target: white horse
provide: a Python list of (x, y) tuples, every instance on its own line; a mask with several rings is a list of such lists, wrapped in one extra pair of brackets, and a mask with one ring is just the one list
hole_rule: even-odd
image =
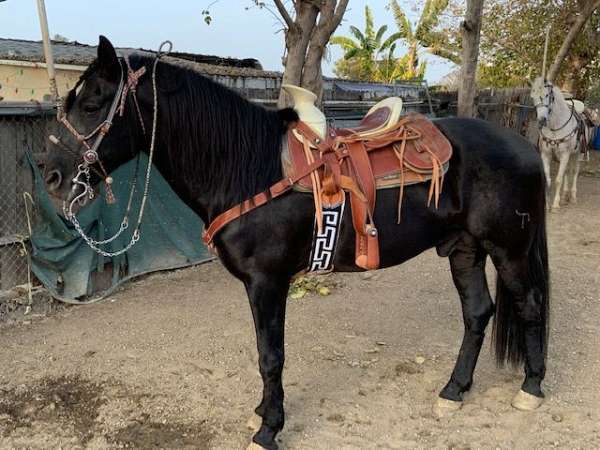
[[(582, 145), (586, 145), (582, 135), (587, 132), (583, 119), (575, 109), (574, 100), (565, 100), (564, 96), (560, 89), (554, 86), (542, 77), (537, 77), (533, 83), (530, 94), (535, 106), (540, 134), (539, 145), (543, 162), (547, 185), (549, 193), (551, 188), (550, 165), (553, 154), (559, 162), (559, 167), (556, 179), (556, 189), (551, 209), (556, 210), (560, 208), (561, 189), (564, 188), (564, 192), (573, 204), (577, 202), (577, 182), (583, 150)], [(571, 184), (569, 193), (569, 177), (566, 172), (570, 166)]]

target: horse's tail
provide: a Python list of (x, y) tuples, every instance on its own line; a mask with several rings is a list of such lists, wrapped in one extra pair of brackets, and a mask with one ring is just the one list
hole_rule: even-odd
[[(497, 363), (502, 366), (506, 361), (515, 366), (520, 365), (525, 359), (525, 333), (528, 323), (517, 315), (515, 299), (502, 278), (498, 275), (496, 293), (496, 308), (494, 320), (493, 341)], [(540, 219), (537, 224), (533, 240), (528, 253), (527, 272), (529, 291), (526, 295), (534, 295), (535, 299), (528, 299), (528, 301), (534, 301), (539, 311), (540, 326), (542, 327), (541, 340), (541, 347), (546, 357), (549, 326), (550, 285), (547, 247), (545, 201), (545, 197)]]

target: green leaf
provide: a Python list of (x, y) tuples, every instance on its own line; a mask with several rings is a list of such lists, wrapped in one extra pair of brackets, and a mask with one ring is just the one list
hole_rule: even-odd
[(330, 289), (326, 286), (322, 286), (318, 288), (318, 291), (319, 295), (323, 296), (327, 296), (330, 295)]
[(375, 41), (379, 47), (379, 43), (380, 44), (384, 34), (385, 34), (388, 28), (387, 25), (382, 25), (377, 32), (375, 37)]
[(307, 290), (303, 288), (299, 288), (295, 290), (290, 294), (290, 298), (295, 299), (300, 299), (304, 297), (307, 293)]
[(397, 41), (403, 38), (401, 33), (395, 33), (390, 36), (382, 43), (380, 47), (380, 51), (384, 51), (391, 47), (393, 45), (395, 46)]
[(331, 38), (330, 42), (331, 44), (340, 46), (345, 50), (349, 50), (354, 48), (358, 48), (360, 44), (350, 38), (342, 36), (335, 36)]
[(393, 0), (390, 4), (394, 17), (397, 26), (400, 34), (401, 34), (403, 39), (409, 40), (413, 38), (412, 27), (406, 15), (402, 9), (399, 5), (396, 0)]
[(365, 36), (358, 28), (354, 26), (350, 26), (349, 29), (351, 33), (361, 44), (366, 42), (368, 40)]

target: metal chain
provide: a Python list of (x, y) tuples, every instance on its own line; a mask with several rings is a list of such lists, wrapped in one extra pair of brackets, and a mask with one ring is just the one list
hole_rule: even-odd
[(139, 241), (140, 237), (139, 229), (136, 228), (129, 243), (123, 248), (117, 251), (111, 252), (106, 251), (97, 246), (108, 243), (115, 239), (127, 226), (123, 227), (123, 223), (119, 231), (112, 239), (104, 241), (96, 241), (86, 235), (76, 217), (72, 216), (70, 220), (72, 224), (90, 248), (105, 257), (114, 257), (122, 254), (126, 252), (131, 248)]
[[(112, 257), (120, 255), (126, 252), (134, 246), (139, 240), (141, 236), (141, 232), (140, 228), (144, 213), (149, 190), (153, 157), (155, 148), (156, 134), (158, 114), (158, 97), (156, 83), (156, 70), (159, 59), (165, 54), (170, 52), (173, 44), (169, 41), (164, 41), (160, 46), (152, 70), (153, 106), (153, 118), (151, 139), (144, 188), (136, 225), (129, 243), (122, 249), (112, 252), (103, 250), (98, 246), (114, 241), (124, 230), (128, 228), (128, 216), (130, 209), (135, 188), (135, 181), (132, 188), (125, 216), (117, 233), (112, 237), (102, 241), (97, 241), (88, 236), (84, 231), (75, 215), (72, 211), (73, 205), (87, 194), (93, 199), (93, 190), (89, 182), (89, 167), (80, 165), (78, 174), (73, 181), (84, 186), (84, 192), (73, 199), (70, 204), (67, 216), (79, 234), (84, 240), (89, 247), (101, 255), (107, 257)], [(82, 174), (86, 175), (87, 183), (79, 181), (79, 176)], [(165, 52), (161, 51), (166, 44), (169, 49)]]
[[(85, 195), (89, 196), (90, 201), (95, 195), (90, 182), (90, 173), (89, 166), (84, 166), (83, 164), (78, 167), (79, 172), (74, 179), (74, 182), (83, 186), (84, 190), (82, 194), (79, 195), (70, 203), (68, 211), (65, 204), (63, 207), (63, 212), (68, 219), (72, 222), (76, 229), (81, 229), (80, 225), (72, 209), (74, 204), (81, 201)], [(133, 197), (136, 189), (139, 160), (138, 157), (138, 164), (136, 164), (135, 175), (132, 183), (132, 187), (130, 192), (126, 210), (118, 231), (111, 237), (104, 240), (95, 240), (81, 231), (79, 233), (86, 241), (87, 243), (95, 246), (108, 244), (113, 241), (123, 233), (129, 226), (129, 219), (128, 219), (132, 204)], [(86, 183), (79, 182), (79, 177), (82, 175), (86, 176)]]

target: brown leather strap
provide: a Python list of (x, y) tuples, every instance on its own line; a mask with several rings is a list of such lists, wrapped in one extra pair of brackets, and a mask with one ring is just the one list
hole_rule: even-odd
[(307, 166), (306, 170), (292, 178), (284, 179), (274, 184), (270, 188), (235, 206), (218, 215), (209, 225), (203, 233), (202, 238), (203, 242), (212, 249), (214, 236), (226, 225), (249, 212), (265, 204), (270, 200), (277, 197), (290, 190), (297, 181), (318, 169), (325, 163), (320, 159)]
[(311, 146), (318, 148), (319, 152), (324, 153), (331, 150), (332, 148), (331, 142), (318, 136), (308, 125), (301, 121), (297, 123), (295, 130), (308, 140)]

